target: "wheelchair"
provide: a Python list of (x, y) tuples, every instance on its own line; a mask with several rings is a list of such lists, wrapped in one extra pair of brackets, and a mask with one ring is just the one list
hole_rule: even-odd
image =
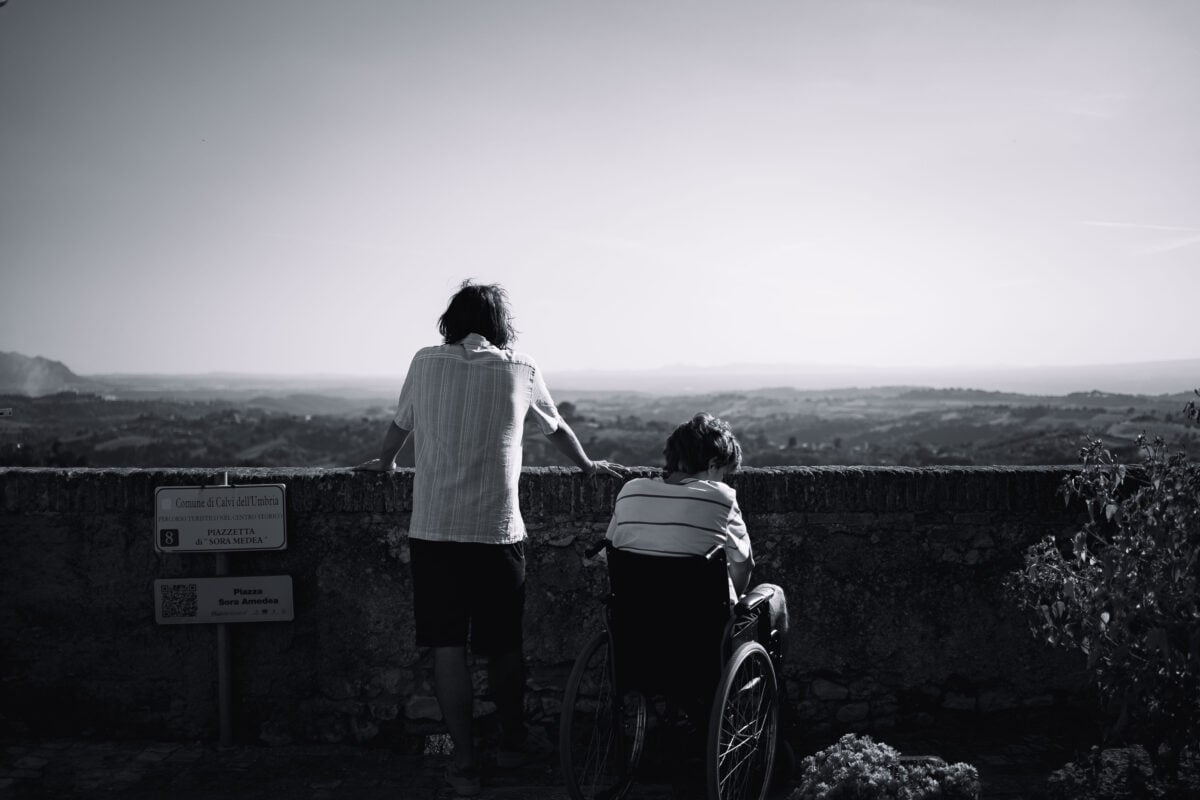
[(576, 659), (565, 689), (559, 733), (559, 748), (562, 770), (570, 796), (576, 800), (620, 800), (632, 786), (645, 748), (651, 712), (662, 731), (691, 729), (696, 740), (703, 736), (704, 780), (709, 800), (762, 800), (769, 789), (780, 730), (780, 699), (777, 676), (782, 650), (781, 632), (772, 629), (765, 596), (752, 591), (736, 604), (730, 603), (724, 550), (716, 546), (703, 556), (658, 556), (617, 549), (607, 542), (589, 548), (589, 557), (606, 550), (609, 578), (604, 630), (594, 635)]

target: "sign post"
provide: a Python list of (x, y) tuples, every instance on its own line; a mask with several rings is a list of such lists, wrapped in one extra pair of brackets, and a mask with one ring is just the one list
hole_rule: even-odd
[(228, 622), (290, 621), (294, 618), (291, 576), (229, 577), (228, 552), (286, 550), (285, 487), (281, 484), (229, 485), (227, 472), (222, 472), (218, 483), (193, 487), (159, 487), (155, 492), (156, 514), (154, 544), (158, 553), (211, 552), (215, 558), (214, 578), (156, 580), (154, 584), (156, 623), (161, 624), (216, 623), (217, 644), (219, 742), (222, 747), (232, 746), (232, 658)]
[[(230, 645), (230, 633), (226, 624), (222, 622), (216, 625), (218, 673), (218, 696), (219, 746), (227, 748), (233, 745), (232, 719), (232, 657)], [(229, 574), (228, 558), (226, 552), (216, 552), (214, 575), (223, 578)], [(222, 483), (228, 485), (228, 473), (222, 473)]]

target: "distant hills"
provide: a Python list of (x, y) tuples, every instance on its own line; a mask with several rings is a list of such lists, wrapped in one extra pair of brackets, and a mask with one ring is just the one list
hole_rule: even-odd
[[(813, 391), (899, 387), (955, 388), (1050, 396), (1092, 391), (1119, 394), (1154, 396), (1187, 393), (1200, 386), (1200, 358), (1119, 364), (1054, 367), (967, 367), (955, 368), (834, 366), (810, 364), (731, 364), (708, 368), (691, 365), (674, 365), (652, 370), (602, 371), (556, 371), (547, 376), (554, 394), (594, 391), (680, 395), (779, 388)], [(60, 361), (0, 351), (0, 393), (37, 397), (68, 391), (108, 394), (124, 398), (157, 397), (240, 400), (301, 395), (394, 401), (404, 377), (360, 378), (341, 376), (259, 376), (243, 374), (155, 375), (139, 374), (79, 376)]]
[(101, 392), (107, 388), (105, 384), (77, 375), (60, 362), (40, 357), (30, 357), (14, 352), (0, 352), (0, 394), (14, 394), (38, 397), (66, 391), (89, 392)]
[(268, 406), (278, 398), (286, 398), (293, 408), (308, 403), (307, 413), (334, 413), (344, 410), (342, 399), (396, 401), (403, 379), (403, 374), (391, 379), (312, 376), (261, 376), (242, 374), (155, 375), (151, 374), (108, 374), (89, 376), (78, 375), (61, 362), (39, 356), (31, 357), (19, 353), (0, 351), (0, 394), (42, 397), (63, 392), (90, 393), (131, 400), (157, 398), (200, 401), (225, 400)]
[(811, 364), (732, 364), (706, 368), (689, 365), (675, 365), (655, 370), (558, 372), (550, 376), (551, 390), (616, 391), (639, 391), (657, 394), (683, 394), (722, 391), (744, 391), (773, 387), (785, 387), (806, 390), (864, 389), (880, 387), (964, 388), (1037, 395), (1063, 395), (1086, 391), (1154, 396), (1168, 394), (1189, 393), (1200, 386), (1200, 358), (1133, 363), (1043, 367), (871, 367)]

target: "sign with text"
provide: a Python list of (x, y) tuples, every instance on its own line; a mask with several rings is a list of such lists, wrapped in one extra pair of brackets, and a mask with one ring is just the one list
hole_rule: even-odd
[(157, 624), (183, 624), (293, 621), (294, 617), (292, 582), (291, 575), (276, 576), (252, 576), (161, 579), (154, 581), (155, 616)]
[(155, 549), (160, 552), (212, 552), (278, 550), (286, 548), (285, 487), (281, 484), (194, 487), (159, 487), (155, 493), (156, 522), (155, 527)]

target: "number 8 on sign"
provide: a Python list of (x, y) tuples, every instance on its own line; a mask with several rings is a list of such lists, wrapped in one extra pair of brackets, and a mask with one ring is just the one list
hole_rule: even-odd
[(161, 529), (159, 532), (159, 544), (160, 548), (175, 547), (179, 546), (179, 533), (178, 529)]

